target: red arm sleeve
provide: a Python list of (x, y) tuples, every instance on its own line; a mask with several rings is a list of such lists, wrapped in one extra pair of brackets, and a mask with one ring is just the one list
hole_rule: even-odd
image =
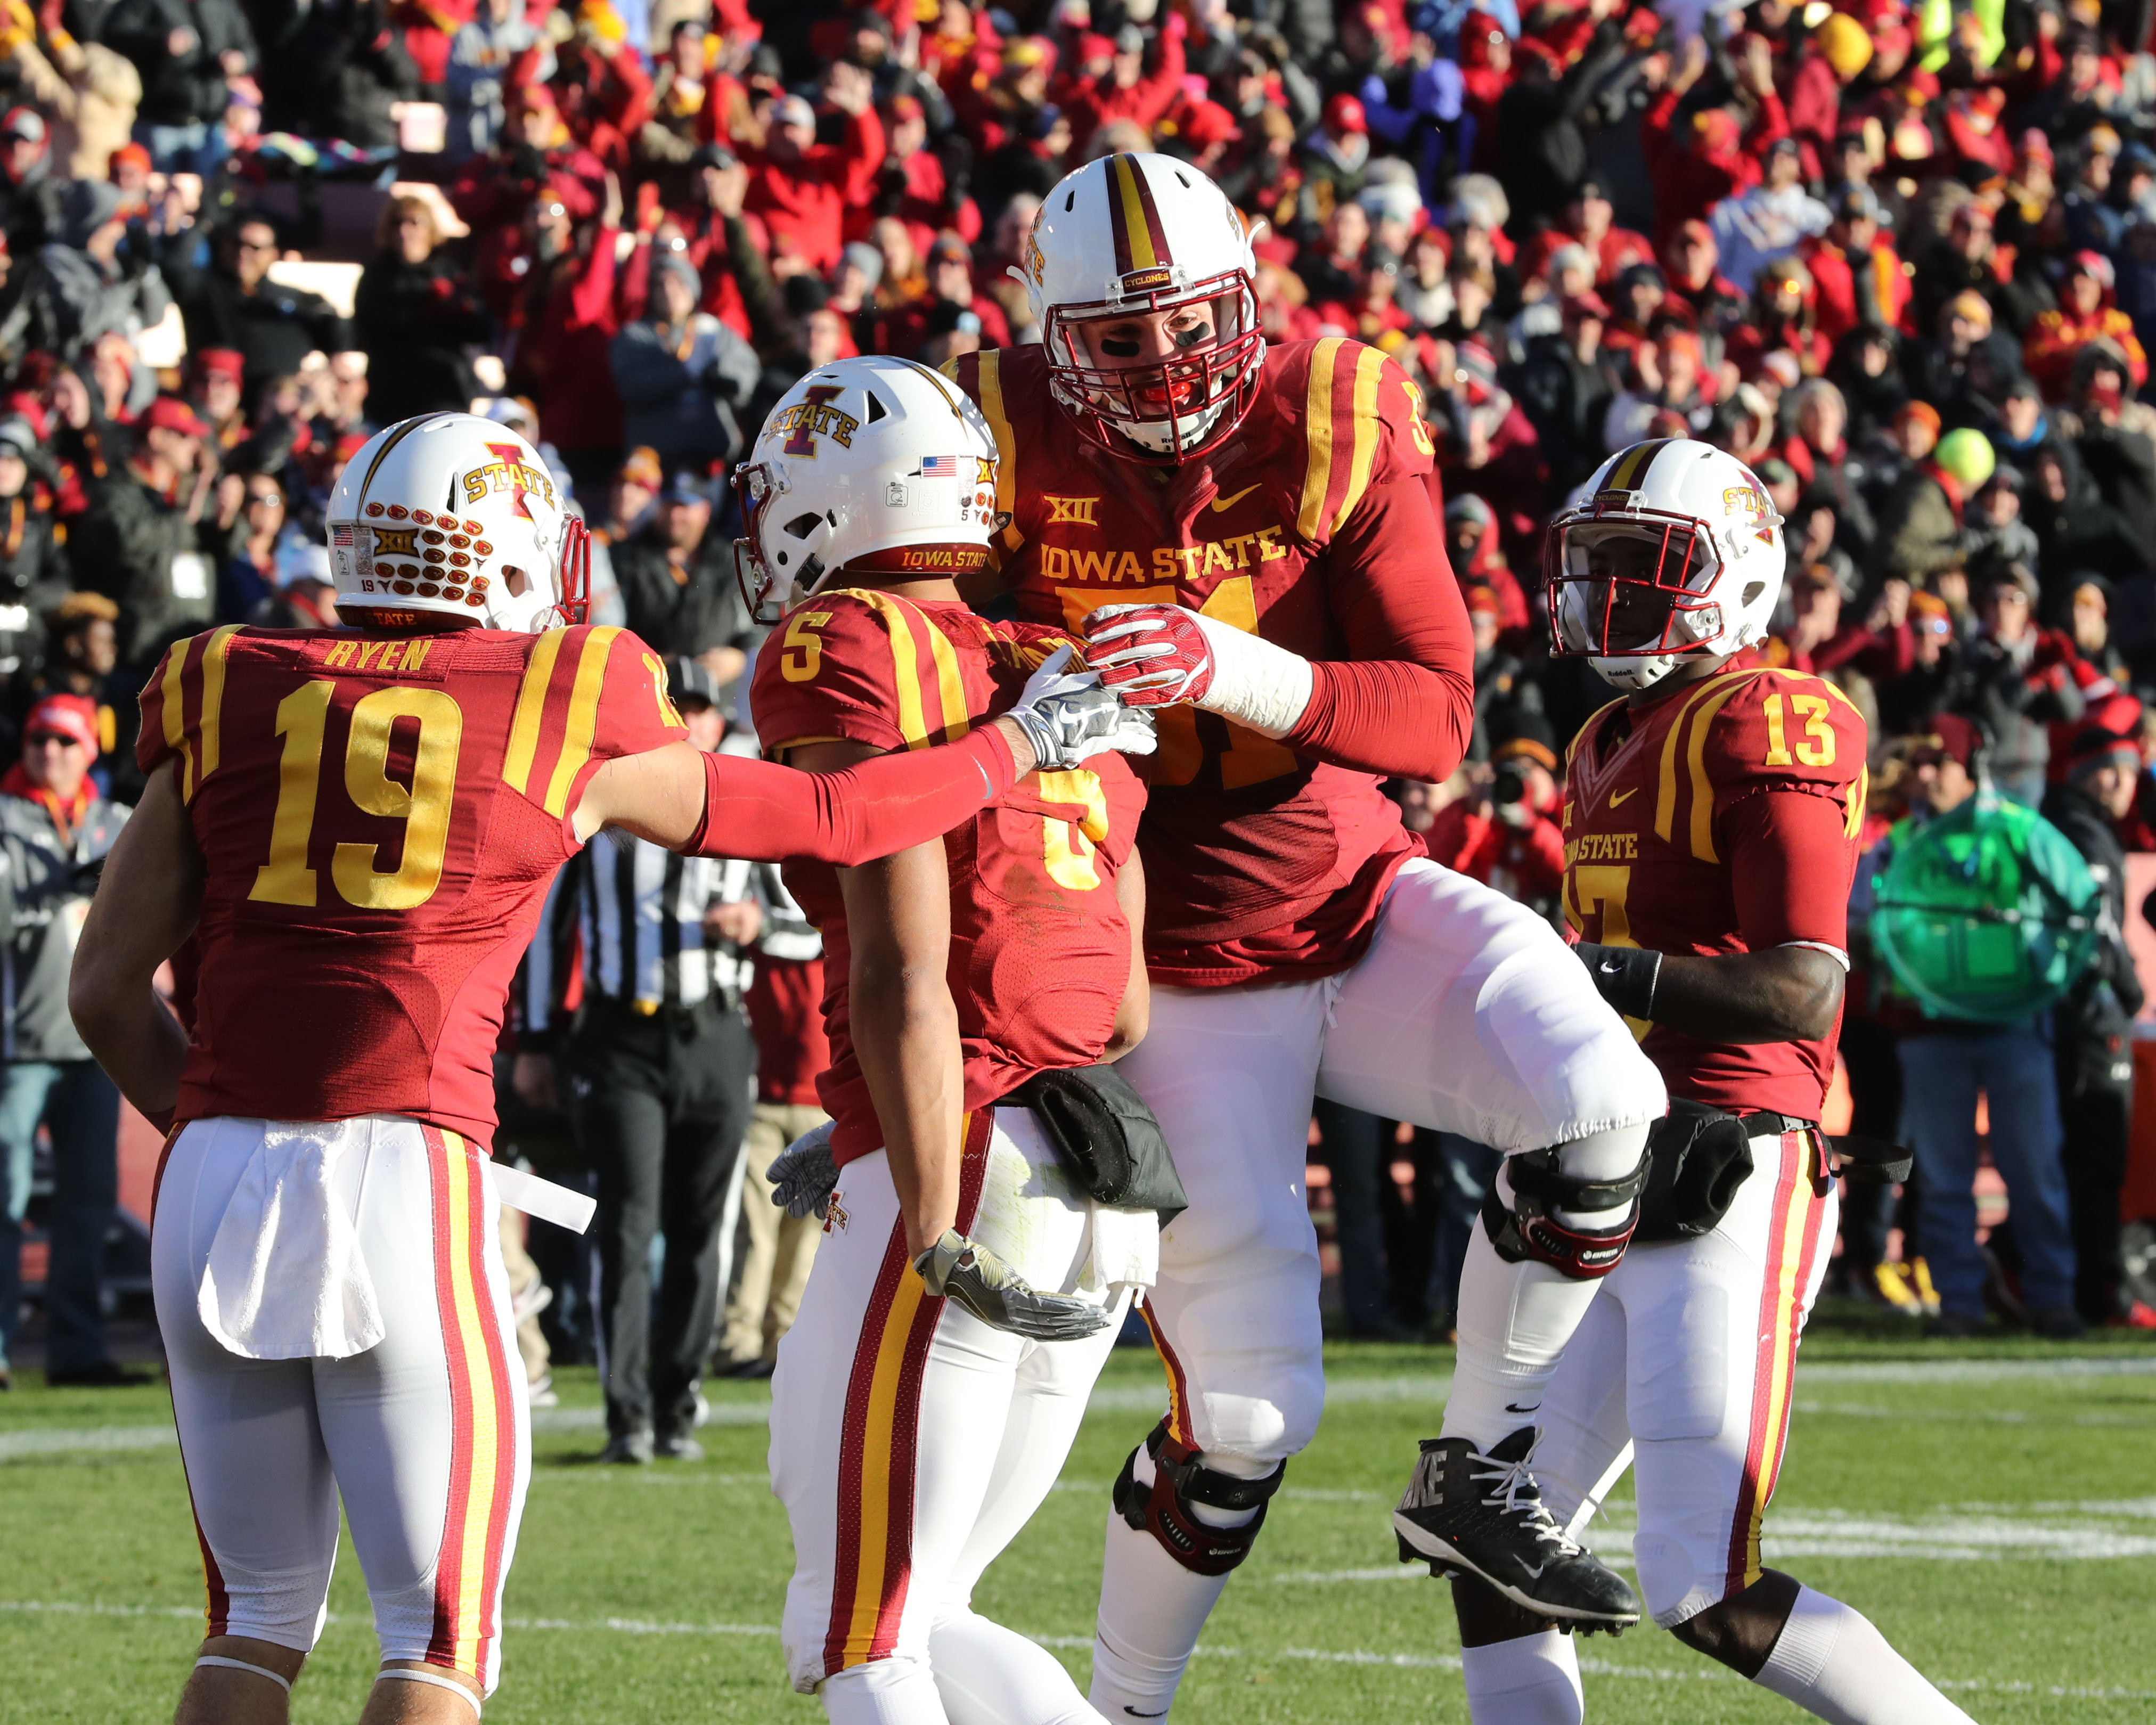
[(1832, 797), (1804, 789), (1768, 791), (1745, 798), (1727, 809), (1722, 818), (1740, 929), (1748, 948), (1755, 953), (1797, 942), (1817, 942), (1846, 952), (1848, 898), (1856, 862), (1856, 841), (1848, 835), (1845, 813)]
[(1332, 609), (1352, 656), (1346, 661), (1314, 661), (1312, 699), (1286, 741), (1300, 752), (1351, 769), (1436, 782), (1448, 778), (1465, 755), (1473, 729), (1472, 634), (1460, 593), (1445, 557), (1443, 534), (1419, 475), (1372, 485), (1332, 542)]
[(986, 725), (952, 746), (876, 757), (838, 773), (811, 774), (766, 762), (712, 754), (705, 757), (708, 794), (704, 821), (685, 849), (689, 854), (771, 862), (803, 856), (845, 866), (859, 865), (943, 834), (996, 801), (1015, 783), (1014, 760), (998, 729)]
[(611, 326), (614, 321), (612, 314), (616, 266), (615, 249), (619, 229), (603, 226), (597, 231), (589, 259), (572, 291), (570, 321), (574, 327)]

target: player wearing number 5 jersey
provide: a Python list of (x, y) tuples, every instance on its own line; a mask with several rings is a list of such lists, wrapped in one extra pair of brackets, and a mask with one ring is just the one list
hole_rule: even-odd
[[(1854, 1609), (1762, 1564), (1761, 1532), (1787, 1436), (1798, 1342), (1835, 1239), (1835, 1177), (1818, 1122), (1834, 1060), (1846, 962), (1845, 915), (1866, 791), (1866, 726), (1841, 693), (1816, 677), (1758, 666), (1737, 648), (1774, 614), (1784, 566), (1781, 522), (1758, 480), (1735, 459), (1701, 442), (1671, 439), (1620, 451), (1549, 531), (1554, 649), (1587, 656), (1625, 696), (1594, 715), (1572, 745), (1566, 787), (1564, 909), (1585, 971), (1642, 1036), (1674, 1099), (1654, 1142), (1654, 1174), (1632, 1247), (1608, 1276), (1543, 1399), (1535, 1474), (1555, 1516), (1583, 1525), (1630, 1463), (1636, 1472), (1636, 1579), (1654, 1619), (1692, 1647), (1837, 1725), (1946, 1725), (1965, 1719)], [(1455, 1587), (1471, 1716), (1477, 1725), (1578, 1725), (1585, 1713), (1573, 1642), (1472, 1579)]]
[[(1120, 757), (1104, 756), (1088, 772), (1045, 775), (939, 839), (860, 869), (788, 865), (788, 886), (824, 934), (830, 1063), (818, 1087), (833, 1120), (826, 1236), (773, 1377), (771, 1471), (793, 1529), (796, 1560), (781, 1630), (791, 1678), (841, 1725), (1098, 1725), (1057, 1660), (972, 1609), (973, 1586), (1054, 1483), (1133, 1289), (1150, 1281), (1158, 1245), (1155, 1213), (1094, 1201), (1054, 1149), (1028, 1081), (1104, 1084), (1101, 1065), (1143, 1034), (1147, 987), (1135, 941), (1143, 893), (1132, 847), (1143, 790)], [(752, 693), (757, 730), (768, 749), (808, 765), (836, 764), (961, 733), (1004, 706), (1035, 661), (1068, 641), (1062, 629), (983, 621), (959, 600), (953, 574), (983, 560), (992, 521), (993, 445), (978, 412), (942, 377), (906, 361), (850, 359), (814, 372), (776, 406), (742, 478), (759, 602), (791, 576), (793, 608), (759, 660)]]
[[(1553, 1226), (1474, 1247), (1460, 1294), (1460, 1361), (1446, 1424), (1488, 1449), (1521, 1427), (1600, 1275), (1624, 1249), (1648, 1124), (1666, 1106), (1660, 1080), (1543, 922), (1503, 896), (1430, 862), (1380, 789), (1385, 775), (1441, 781), (1458, 766), (1472, 729), (1471, 639), (1430, 492), (1433, 446), (1412, 382), (1378, 350), (1341, 338), (1267, 346), (1259, 331), (1247, 224), (1211, 181), (1168, 157), (1122, 154), (1086, 165), (1051, 192), (1025, 245), (1022, 268), (1043, 345), (958, 359), (952, 375), (980, 404), (999, 442), (998, 576), (1028, 619), (1087, 630), (1089, 658), (1133, 701), (1166, 703), (1139, 845), (1149, 884), (1145, 952), (1154, 988), (1150, 1036), (1123, 1065), (1173, 1143), (1192, 1207), (1166, 1230), (1147, 1312), (1173, 1384), (1168, 1417), (1124, 1469), (1110, 1514), (1091, 1702), (1111, 1718), (1164, 1717), (1208, 1613), (1260, 1526), (1264, 1502), (1316, 1430), (1322, 1399), (1318, 1251), (1302, 1184), (1312, 1094), (1530, 1155)], [(1525, 1497), (1477, 1521), (1481, 1556), (1538, 1606), (1592, 1625), (1630, 1622), (1638, 1606), (1624, 1581), (1558, 1538)]]
[[(624, 630), (582, 626), (582, 536), (531, 447), (491, 424), (452, 413), (403, 422), (360, 449), (332, 498), (330, 534), (346, 632), (220, 629), (175, 645), (142, 694), (146, 798), (108, 865), (78, 952), (70, 1002), (86, 1041), (138, 1107), (177, 1119), (154, 1201), (153, 1281), (208, 1582), (209, 1636), (179, 1709), (182, 1722), (276, 1720), (323, 1620), (341, 1499), (369, 1586), (384, 1663), (367, 1721), (469, 1718), (499, 1673), (500, 1602), (527, 1476), (528, 1430), (495, 1217), (509, 1177), (486, 1159), (494, 1122), (490, 1070), (508, 983), (557, 866), (603, 825), (710, 854), (859, 862), (932, 835), (996, 798), (1045, 750), (1052, 766), (1075, 766), (1065, 735), (1112, 724), (1099, 692), (1034, 691), (1009, 732), (986, 726), (952, 748), (823, 778), (696, 752), (667, 701), (661, 662)], [(199, 962), (191, 1036), (156, 999), (151, 976), (192, 932)]]

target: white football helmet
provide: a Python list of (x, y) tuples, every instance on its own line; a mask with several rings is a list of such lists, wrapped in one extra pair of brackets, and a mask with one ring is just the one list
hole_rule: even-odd
[(736, 570), (745, 602), (757, 621), (769, 624), (848, 569), (880, 573), (959, 574), (983, 567), (998, 519), (995, 506), (997, 444), (978, 408), (948, 380), (923, 365), (891, 356), (842, 359), (803, 377), (774, 407), (733, 480), (742, 510), (744, 536), (735, 541)]
[(570, 511), (539, 454), (520, 434), (500, 424), (464, 413), (443, 413), (407, 418), (371, 438), (346, 465), (329, 501), (326, 530), (339, 609), (349, 622), (370, 611), (378, 622), (420, 613), (441, 614), (497, 629), (525, 633), (583, 619), (588, 605), (589, 549), (583, 521)]
[(1782, 519), (1758, 478), (1733, 455), (1694, 439), (1667, 439), (1637, 443), (1609, 458), (1587, 483), (1583, 496), (1554, 516), (1545, 533), (1544, 552), (1553, 654), (1589, 657), (1605, 681), (1627, 692), (1649, 688), (1686, 658), (1731, 654), (1763, 640), (1779, 596), (1787, 556)]
[[(1025, 286), (1047, 356), (1053, 398), (1092, 440), (1120, 456), (1162, 465), (1196, 459), (1226, 441), (1255, 401), (1265, 354), (1255, 292), (1255, 259), (1245, 220), (1214, 182), (1194, 167), (1163, 154), (1125, 152), (1078, 167), (1056, 185), (1035, 217), (1019, 267), (1009, 272)], [(1113, 326), (1137, 315), (1185, 311), (1168, 326), (1178, 348), (1171, 358), (1118, 366), (1119, 346), (1133, 357), (1143, 350), (1120, 338)]]

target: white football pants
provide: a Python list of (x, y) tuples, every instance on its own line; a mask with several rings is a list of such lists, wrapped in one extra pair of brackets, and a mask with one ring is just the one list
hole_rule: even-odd
[[(167, 1150), (153, 1205), (153, 1285), (186, 1474), (204, 1558), (209, 1635), (244, 1636), (310, 1651), (324, 1623), (341, 1501), (369, 1589), (382, 1660), (419, 1661), (470, 1676), (490, 1693), (499, 1676), (501, 1602), (528, 1481), (529, 1418), (498, 1230), (499, 1206), (488, 1158), (466, 1139), (398, 1117), (374, 1117), (314, 1126), (224, 1118), (192, 1122)], [(306, 1354), (309, 1324), (331, 1349), (378, 1332), (379, 1341), (341, 1358)], [(251, 1300), (243, 1272), (253, 1266), (262, 1300)]]
[[(1191, 1204), (1161, 1235), (1159, 1277), (1145, 1305), (1168, 1374), (1170, 1429), (1223, 1471), (1255, 1478), (1311, 1442), (1323, 1405), (1319, 1260), (1303, 1183), (1313, 1096), (1520, 1153), (1603, 1134), (1637, 1136), (1667, 1110), (1662, 1079), (1553, 928), (1517, 901), (1424, 859), (1399, 870), (1365, 956), (1347, 972), (1317, 981), (1210, 989), (1155, 988), (1148, 1036), (1121, 1065), (1164, 1127)], [(1110, 1511), (1091, 1697), (1104, 1714), (1163, 1717), (1224, 1578), (1195, 1575)], [(1502, 1368), (1509, 1338), (1543, 1362), (1560, 1350), (1593, 1290), (1542, 1264), (1502, 1265), (1476, 1230), (1493, 1288), (1462, 1286), (1492, 1312), (1486, 1353)], [(1624, 1150), (1607, 1174), (1628, 1171), (1637, 1154)], [(1142, 1451), (1133, 1466), (1142, 1484), (1153, 1471)]]
[(1162, 1122), (1191, 1204), (1161, 1235), (1159, 1280), (1145, 1300), (1169, 1374), (1172, 1420), (1183, 1440), (1269, 1465), (1308, 1445), (1323, 1404), (1318, 1245), (1303, 1188), (1313, 1096), (1518, 1153), (1656, 1119), (1667, 1110), (1661, 1077), (1551, 925), (1512, 900), (1424, 859), (1404, 864), (1385, 901), (1369, 951), (1349, 971), (1317, 981), (1211, 989), (1155, 988), (1147, 1037), (1119, 1065)]
[(1070, 1294), (1105, 1307), (1111, 1322), (1095, 1336), (1071, 1342), (1035, 1343), (984, 1323), (953, 1301), (932, 1298), (908, 1260), (887, 1158), (880, 1150), (843, 1167), (798, 1317), (781, 1343), (773, 1386), (770, 1457), (774, 1492), (788, 1509), (797, 1555), (781, 1630), (789, 1675), (798, 1691), (819, 1691), (834, 1721), (973, 1725), (1092, 1725), (1098, 1719), (1052, 1654), (972, 1612), (973, 1587), (1043, 1502), (1060, 1470), (1135, 1285), (1151, 1276), (1158, 1227), (1151, 1215), (1099, 1210), (1073, 1193), (1029, 1110), (1002, 1106), (968, 1117), (958, 1228), (998, 1254), (1038, 1291)]
[(1839, 1203), (1817, 1133), (1766, 1134), (1750, 1140), (1754, 1166), (1720, 1224), (1697, 1240), (1635, 1244), (1600, 1286), (1535, 1416), (1544, 1434), (1532, 1466), (1553, 1515), (1579, 1533), (1632, 1459), (1639, 1520), (1633, 1550), (1640, 1593), (1657, 1624), (1670, 1629), (1759, 1579), (1761, 1521), (1774, 1490), (1786, 1440), (1799, 1339), (1831, 1256)]

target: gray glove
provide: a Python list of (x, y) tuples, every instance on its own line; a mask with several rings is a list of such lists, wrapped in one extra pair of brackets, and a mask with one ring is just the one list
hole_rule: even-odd
[(915, 1266), (932, 1295), (954, 1300), (987, 1324), (1020, 1336), (1040, 1341), (1074, 1340), (1096, 1333), (1110, 1322), (1104, 1309), (1070, 1296), (1039, 1294), (989, 1250), (948, 1229), (938, 1241), (915, 1260)]
[(839, 1177), (829, 1148), (835, 1123), (828, 1121), (792, 1142), (770, 1165), (767, 1176), (773, 1189), (772, 1201), (794, 1219), (803, 1219), (812, 1212), (819, 1219), (826, 1217), (828, 1200)]
[(1050, 656), (1027, 681), (1018, 705), (1006, 715), (1021, 727), (1034, 751), (1040, 770), (1057, 771), (1075, 768), (1102, 752), (1150, 753), (1157, 747), (1152, 714), (1125, 706), (1117, 695), (1101, 686), (1097, 672), (1067, 670), (1075, 655), (1066, 646)]

